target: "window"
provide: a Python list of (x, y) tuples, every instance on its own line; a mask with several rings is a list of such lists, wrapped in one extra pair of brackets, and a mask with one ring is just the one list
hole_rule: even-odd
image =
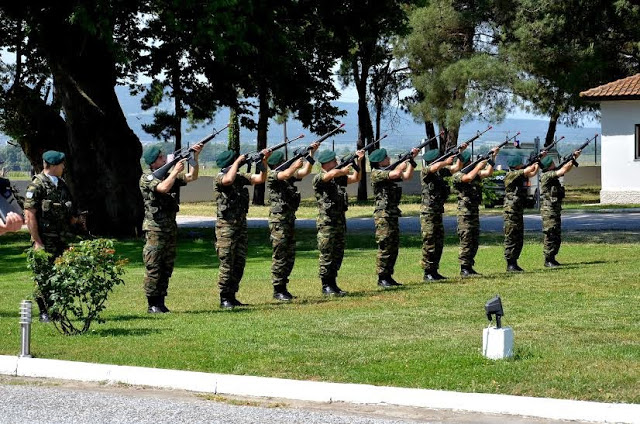
[(635, 146), (635, 156), (634, 156), (636, 160), (640, 159), (640, 124), (636, 124), (635, 127), (635, 138), (634, 142)]

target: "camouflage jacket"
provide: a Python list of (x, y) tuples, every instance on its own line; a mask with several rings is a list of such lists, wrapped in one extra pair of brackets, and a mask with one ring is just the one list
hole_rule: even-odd
[(267, 186), (269, 190), (270, 210), (270, 220), (279, 220), (293, 217), (295, 220), (295, 213), (300, 204), (300, 194), (294, 183), (301, 180), (292, 176), (287, 180), (278, 180), (277, 177), (278, 172), (272, 170), (268, 172), (267, 181)]
[(398, 206), (400, 202), (402, 193), (402, 188), (396, 183), (402, 179), (393, 180), (389, 176), (391, 171), (376, 169), (371, 170), (371, 182), (375, 198), (374, 216), (380, 218), (401, 217), (401, 211)]
[(560, 210), (562, 201), (565, 196), (565, 190), (561, 183), (558, 175), (556, 171), (548, 171), (542, 173), (540, 180), (541, 209), (553, 209)]
[(425, 214), (436, 213), (444, 213), (444, 205), (450, 193), (450, 188), (448, 182), (443, 178), (451, 176), (451, 171), (447, 168), (442, 168), (436, 172), (429, 172), (429, 165), (421, 170), (421, 200), (421, 213)]
[(35, 209), (39, 235), (44, 239), (58, 239), (67, 243), (72, 240), (75, 236), (71, 223), (71, 219), (78, 214), (69, 189), (65, 182), (62, 178), (58, 178), (57, 188), (48, 175), (42, 172), (33, 177), (31, 184), (27, 188), (25, 195), (24, 209)]
[(453, 186), (456, 191), (458, 199), (458, 213), (461, 215), (471, 215), (479, 213), (479, 206), (482, 201), (482, 183), (480, 179), (476, 177), (474, 180), (468, 183), (462, 182), (462, 178), (465, 174), (461, 172), (457, 172), (453, 177)]
[(217, 206), (217, 219), (229, 222), (241, 220), (246, 220), (246, 215), (249, 209), (249, 192), (246, 186), (251, 185), (251, 174), (247, 173), (238, 172), (232, 184), (226, 186), (221, 182), (226, 174), (220, 173), (214, 178), (214, 200)]
[(312, 183), (318, 207), (318, 222), (325, 222), (345, 220), (345, 212), (348, 208), (348, 196), (346, 192), (347, 180), (346, 176), (335, 178), (327, 182), (322, 181), (322, 177), (326, 171), (322, 171), (315, 176)]
[(179, 206), (177, 202), (177, 188), (186, 185), (186, 178), (184, 173), (180, 173), (177, 177), (172, 189), (167, 193), (160, 193), (156, 191), (157, 186), (163, 181), (153, 176), (152, 170), (148, 169), (143, 172), (139, 182), (139, 185), (142, 195), (145, 208), (145, 213), (142, 230), (146, 231), (151, 230), (160, 231), (172, 228), (176, 225), (176, 214), (179, 210)]
[(527, 193), (526, 183), (528, 182), (528, 178), (524, 174), (524, 170), (514, 170), (509, 172), (505, 175), (504, 182), (505, 189), (504, 206), (504, 212), (522, 212), (526, 201)]

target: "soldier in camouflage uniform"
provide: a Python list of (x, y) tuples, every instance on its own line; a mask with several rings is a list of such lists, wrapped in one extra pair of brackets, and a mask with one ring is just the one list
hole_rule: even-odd
[[(152, 146), (144, 152), (143, 157), (149, 168), (144, 171), (140, 179), (139, 184), (145, 207), (145, 215), (142, 228), (145, 233), (146, 242), (143, 251), (143, 258), (145, 265), (145, 275), (143, 286), (148, 302), (148, 313), (165, 313), (170, 312), (165, 303), (169, 281), (173, 271), (176, 254), (176, 248), (177, 230), (176, 217), (179, 207), (176, 197), (178, 188), (198, 179), (198, 165), (194, 166), (188, 174), (184, 172), (184, 161), (178, 162), (164, 180), (154, 177), (153, 172), (166, 164), (167, 159), (158, 146)], [(202, 146), (198, 144), (192, 147), (196, 163)]]
[(265, 183), (266, 179), (267, 160), (271, 153), (268, 149), (262, 151), (263, 155), (262, 172), (253, 174), (239, 172), (239, 167), (246, 156), (241, 155), (236, 158), (234, 151), (226, 151), (219, 154), (216, 160), (218, 166), (222, 169), (230, 165), (226, 173), (219, 173), (214, 180), (214, 199), (217, 205), (217, 217), (215, 230), (216, 240), (215, 244), (218, 257), (220, 262), (218, 283), (220, 294), (220, 308), (231, 309), (237, 306), (246, 306), (245, 304), (237, 300), (236, 296), (244, 271), (248, 246), (248, 240), (246, 216), (249, 206), (249, 191), (245, 186)]
[[(327, 295), (343, 296), (347, 294), (337, 286), (337, 274), (341, 266), (344, 254), (346, 230), (346, 220), (345, 213), (348, 207), (348, 197), (346, 191), (346, 185), (360, 182), (361, 172), (351, 172), (351, 165), (336, 170), (337, 162), (333, 151), (324, 150), (317, 156), (323, 170), (314, 177), (312, 182), (318, 206), (317, 229), (318, 250), (320, 251), (319, 260), (319, 274), (322, 284), (322, 294)], [(357, 155), (360, 168), (363, 164), (364, 151), (358, 151)]]
[(520, 155), (515, 155), (509, 159), (508, 164), (510, 169), (504, 179), (505, 191), (503, 215), (504, 221), (504, 233), (505, 237), (504, 244), (504, 254), (507, 264), (506, 272), (522, 272), (523, 270), (517, 263), (519, 257), (522, 250), (524, 239), (524, 225), (523, 216), (525, 204), (527, 196), (527, 181), (538, 173), (539, 167), (537, 162), (525, 168)]
[[(411, 179), (416, 165), (412, 159), (399, 165), (394, 170), (383, 170), (391, 164), (386, 149), (382, 148), (370, 153), (369, 158), (372, 167), (371, 176), (371, 182), (375, 198), (374, 218), (375, 228), (375, 236), (378, 247), (376, 266), (378, 277), (378, 286), (388, 288), (402, 285), (392, 277), (399, 250), (399, 228), (398, 219), (401, 215), (401, 211), (398, 207), (401, 199), (402, 190), (397, 183)], [(412, 149), (413, 158), (419, 153), (419, 149)]]
[(561, 220), (562, 200), (565, 196), (565, 191), (559, 179), (572, 169), (581, 152), (578, 150), (573, 153), (573, 160), (566, 163), (560, 169), (556, 169), (555, 165), (551, 157), (548, 156), (542, 159), (541, 163), (543, 172), (540, 179), (541, 210), (543, 233), (543, 251), (545, 259), (544, 267), (557, 267), (561, 265), (555, 258), (559, 250), (561, 243)]
[[(428, 164), (421, 170), (421, 182), (422, 192), (421, 213), (420, 217), (422, 238), (422, 264), (424, 271), (424, 282), (441, 280), (447, 278), (438, 273), (439, 264), (442, 254), (444, 242), (444, 228), (443, 221), (444, 205), (450, 193), (449, 183), (443, 178), (451, 176), (461, 168), (461, 162), (457, 161), (453, 164), (455, 157), (451, 156), (446, 160), (433, 163), (440, 155), (439, 149), (428, 150), (423, 156), (423, 160)], [(460, 148), (461, 152), (467, 147), (463, 144)]]
[[(74, 226), (83, 224), (82, 220), (78, 215), (69, 189), (62, 177), (65, 166), (65, 153), (54, 151), (46, 151), (43, 155), (43, 171), (34, 176), (26, 191), (24, 204), (25, 220), (35, 249), (43, 249), (52, 255), (52, 261), (63, 253), (68, 246), (76, 237)], [(47, 311), (48, 307), (52, 304), (50, 299), (51, 293), (45, 293), (40, 290), (40, 295), (36, 300), (39, 307), (41, 322), (49, 322), (50, 318)]]
[[(282, 171), (273, 170), (284, 162), (284, 153), (280, 150), (272, 153), (267, 162), (270, 168), (267, 178), (267, 184), (270, 202), (269, 221), (270, 236), (273, 249), (271, 270), (273, 289), (273, 298), (280, 301), (291, 301), (293, 297), (287, 288), (289, 277), (294, 266), (296, 249), (295, 232), (295, 213), (300, 203), (300, 195), (295, 184), (311, 173), (312, 163), (301, 158), (294, 162), (286, 169)], [(320, 145), (316, 143), (311, 146), (310, 154), (312, 155)]]
[[(453, 175), (453, 185), (458, 197), (458, 234), (460, 241), (459, 259), (461, 266), (461, 278), (479, 275), (473, 268), (475, 256), (479, 246), (479, 234), (480, 230), (479, 213), (479, 207), (482, 201), (482, 179), (489, 177), (493, 174), (494, 161), (499, 149), (493, 148), (492, 159), (481, 161), (467, 174), (460, 171)], [(458, 161), (462, 162), (462, 167), (470, 163), (471, 157), (470, 152), (466, 150), (459, 155)]]

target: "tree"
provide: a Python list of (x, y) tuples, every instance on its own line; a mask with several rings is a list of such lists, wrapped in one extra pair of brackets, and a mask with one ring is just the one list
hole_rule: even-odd
[(640, 16), (640, 6), (625, 0), (608, 1), (604, 0), (577, 0), (558, 2), (540, 2), (533, 0), (508, 1), (506, 9), (512, 13), (504, 14), (502, 48), (520, 70), (520, 77), (513, 86), (515, 92), (526, 102), (524, 106), (532, 112), (549, 116), (550, 120), (545, 140), (545, 146), (553, 142), (556, 126), (559, 121), (567, 125), (577, 125), (584, 114), (594, 113), (598, 106), (585, 102), (578, 96), (581, 91), (627, 76), (640, 70), (640, 33), (637, 23)]
[(238, 156), (240, 153), (240, 127), (237, 113), (235, 108), (231, 107), (230, 110), (229, 120), (228, 137), (228, 150), (233, 150)]

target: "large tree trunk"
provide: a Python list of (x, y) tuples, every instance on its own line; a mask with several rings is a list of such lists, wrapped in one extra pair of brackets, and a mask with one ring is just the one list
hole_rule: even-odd
[(553, 111), (551, 115), (549, 122), (544, 145), (545, 147), (553, 143), (556, 131), (557, 125), (557, 121), (559, 117), (559, 113), (557, 111)]
[[(172, 85), (174, 100), (175, 119), (174, 123), (175, 139), (175, 151), (182, 149), (182, 136), (181, 123), (185, 113), (182, 104), (182, 85), (180, 79), (180, 72), (179, 65), (176, 61), (172, 74)], [(177, 202), (180, 203), (180, 187), (176, 185), (175, 189)]]
[(444, 145), (443, 145), (439, 147), (438, 144), (438, 139), (435, 138), (435, 128), (433, 122), (434, 121), (425, 121), (425, 131), (427, 139), (432, 139), (432, 140), (429, 146), (429, 150), (440, 148), (440, 152), (443, 153)]
[[(363, 63), (360, 70), (358, 66), (357, 60), (354, 60), (353, 69), (354, 80), (358, 95), (358, 133), (357, 148), (360, 149), (374, 140), (373, 131), (370, 115), (367, 105), (366, 99), (367, 89), (367, 82), (369, 66)], [(366, 157), (361, 170), (361, 179), (358, 186), (357, 201), (367, 201), (367, 186)]]
[(78, 207), (89, 211), (88, 226), (94, 234), (114, 236), (130, 236), (138, 233), (143, 215), (143, 205), (138, 183), (141, 172), (140, 160), (142, 148), (138, 138), (128, 126), (114, 90), (116, 80), (114, 60), (105, 43), (76, 27), (66, 27), (58, 22), (43, 22), (40, 43), (47, 46), (48, 60), (53, 77), (55, 92), (62, 106), (67, 128), (67, 165), (66, 178)]
[[(268, 94), (267, 88), (263, 86), (260, 88), (259, 101), (259, 112), (257, 132), (257, 149), (260, 150), (267, 148), (267, 137), (269, 113)], [(265, 193), (265, 184), (254, 185), (253, 199), (252, 203), (255, 205), (264, 205)]]

